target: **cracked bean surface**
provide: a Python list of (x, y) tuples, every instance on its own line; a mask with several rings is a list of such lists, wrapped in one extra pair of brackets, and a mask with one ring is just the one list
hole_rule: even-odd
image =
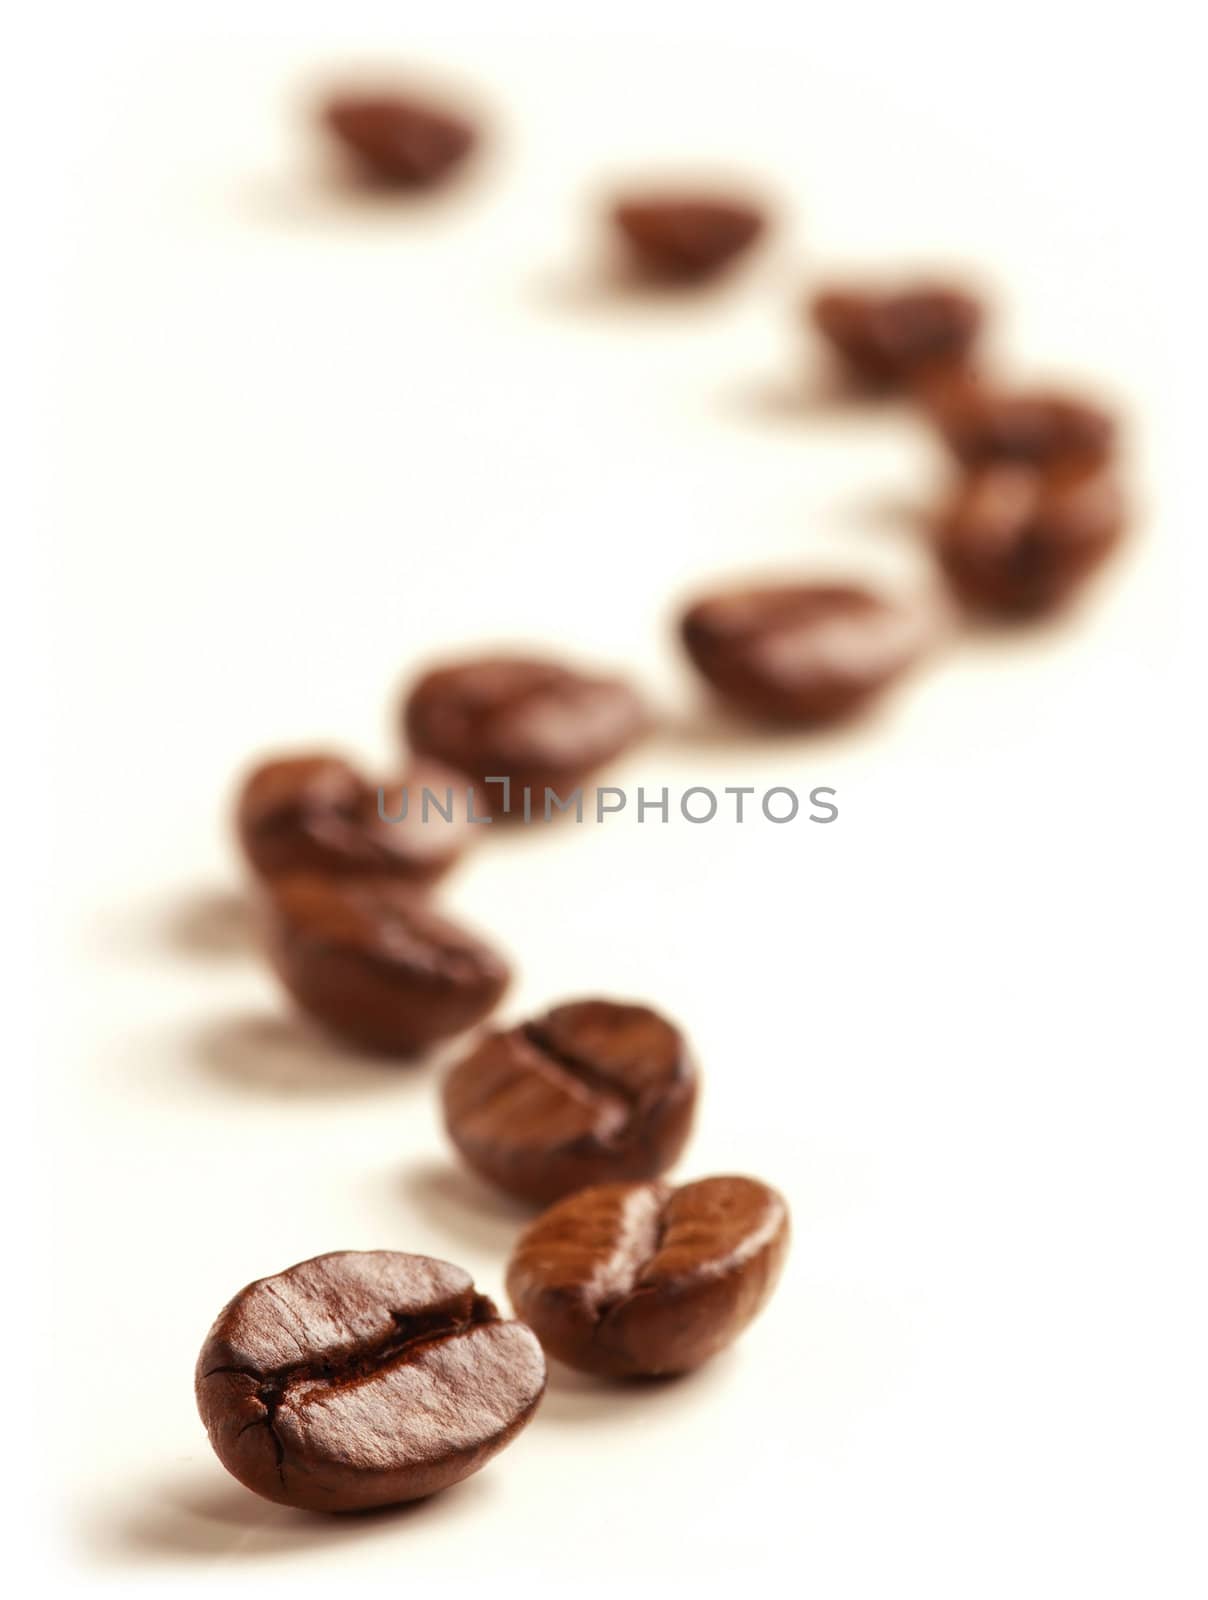
[(422, 189), (433, 187), (448, 178), (471, 154), (480, 140), (477, 128), (463, 116), (442, 105), (406, 93), (357, 91), (336, 94), (323, 108), (323, 123), (352, 159), (363, 178), (385, 188)]
[(762, 1309), (776, 1286), (789, 1243), (788, 1205), (775, 1189), (748, 1177), (722, 1175), (674, 1188), (666, 1183), (610, 1184), (581, 1191), (551, 1207), (521, 1235), (508, 1265), (507, 1288), (517, 1314), (532, 1327), (549, 1355), (581, 1371), (617, 1378), (667, 1376), (693, 1370), (732, 1342)]
[(339, 1512), (387, 1505), (431, 1495), (477, 1471), (527, 1424), (545, 1389), (545, 1364), (537, 1339), (523, 1324), (504, 1320), (461, 1268), (431, 1257), (380, 1252), (332, 1252), (246, 1286), (220, 1313), (200, 1353), (195, 1381), (199, 1411), (219, 1460), (241, 1483), (269, 1500), (303, 1509)]
[(697, 1073), (681, 1032), (649, 1007), (591, 998), (562, 1005), (521, 1026), (488, 1034), (448, 1075), (442, 1092), (446, 1127), (463, 1158), (479, 1174), (509, 1192), (543, 1204), (591, 1184), (656, 1177), (675, 1163), (689, 1135), (697, 1096)]
[(309, 874), (276, 880), (262, 892), (258, 906), (265, 947), (280, 978), (299, 1008), (332, 1033), (368, 1051), (410, 1056), (479, 1022), (499, 1000), (508, 982), (508, 966), (482, 940), (433, 910), (412, 886), (381, 878), (338, 878)]
[(1119, 545), (1124, 530), (1125, 510), (1119, 486), (1109, 469), (1074, 462), (1043, 472), (1009, 463), (985, 467), (967, 476), (938, 521), (935, 546), (942, 570), (956, 597), (972, 612), (1013, 620), (1047, 616), (1070, 602)]
[(718, 590), (691, 605), (680, 619), (681, 640), (694, 666), (719, 698), (747, 717), (786, 725), (811, 726), (836, 721), (859, 711), (902, 677), (915, 663), (931, 639), (932, 623), (919, 605), (895, 601), (857, 585), (832, 583), (794, 584)]
[(767, 218), (761, 206), (744, 198), (730, 194), (671, 191), (623, 197), (612, 208), (612, 221), (641, 275), (671, 283), (695, 283), (712, 278), (726, 269), (759, 241), (767, 227)]
[(958, 367), (969, 359), (984, 320), (984, 309), (978, 298), (958, 285), (934, 282), (920, 282), (891, 286), (832, 286), (814, 295), (809, 308), (814, 325), (852, 375), (865, 384), (880, 387), (909, 386), (919, 375), (938, 367)]
[(409, 691), (403, 710), (404, 731), (412, 749), (469, 775), (483, 790), (476, 807), (514, 816), (523, 814), (523, 790), (528, 787), (534, 816), (542, 816), (547, 786), (563, 799), (592, 772), (627, 749), (643, 733), (647, 716), (637, 693), (622, 678), (582, 672), (550, 661), (515, 657), (488, 657), (439, 665), (422, 676)]
[(465, 778), (431, 762), (414, 763), (399, 781), (379, 788), (343, 759), (325, 752), (282, 757), (262, 762), (246, 777), (236, 804), (235, 827), (245, 857), (255, 874), (268, 879), (309, 872), (344, 877), (382, 876), (426, 885), (447, 871), (469, 843), (470, 826), (465, 817)]

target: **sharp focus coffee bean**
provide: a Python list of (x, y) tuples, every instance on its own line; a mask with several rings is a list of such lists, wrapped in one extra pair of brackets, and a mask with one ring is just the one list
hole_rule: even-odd
[[(440, 667), (428, 673), (413, 687), (405, 706), (405, 730), (413, 749), (469, 774), (484, 791), (475, 800), (493, 813), (521, 814), (523, 788), (529, 787), (534, 815), (541, 816), (546, 786), (564, 797), (591, 772), (623, 751), (643, 732), (645, 717), (640, 699), (624, 681), (613, 677), (589, 676), (546, 661), (504, 657), (475, 660)], [(504, 778), (509, 782), (508, 804), (504, 807), (502, 785), (488, 780)]]
[(679, 1156), (690, 1131), (697, 1091), (696, 1072), (680, 1031), (649, 1008), (597, 999), (561, 1005), (533, 1022), (488, 1036), (450, 1072), (444, 1087), (445, 1120), (450, 1136), (470, 1167), (512, 1194), (543, 1204), (592, 1183), (650, 1178), (667, 1170)]
[(670, 1375), (694, 1369), (733, 1341), (762, 1309), (776, 1286), (789, 1241), (789, 1212), (780, 1194), (762, 1183), (746, 1177), (716, 1177), (674, 1188), (662, 1183), (607, 1185), (581, 1191), (553, 1206), (521, 1235), (510, 1260), (506, 1284), (517, 1314), (533, 1328), (549, 1355), (581, 1371), (617, 1378)]
[(622, 200), (613, 207), (612, 219), (638, 271), (651, 278), (676, 282), (697, 282), (720, 273), (754, 245), (766, 229), (766, 217), (760, 208), (742, 200), (724, 196), (668, 194)]
[(306, 1510), (349, 1512), (414, 1500), (442, 1490), (475, 1472), (511, 1441), (530, 1419), (545, 1388), (545, 1362), (536, 1337), (520, 1323), (503, 1320), (490, 1300), (476, 1293), (468, 1273), (448, 1263), (421, 1256), (380, 1251), (325, 1254), (248, 1285), (223, 1309), (205, 1341), (197, 1364), (196, 1393), (202, 1419), (221, 1463), (245, 1486), (272, 1501)]
[(922, 399), (954, 453), (965, 466), (975, 467), (1004, 461), (1049, 468), (1065, 461), (1088, 465), (1104, 461), (1112, 452), (1117, 434), (1113, 417), (1099, 406), (1078, 397), (1055, 391), (1004, 391), (983, 385), (970, 375), (948, 374), (922, 389)]
[(504, 961), (479, 939), (434, 912), (413, 888), (380, 878), (340, 878), (300, 875), (273, 881), (260, 896), (259, 908), (268, 952), (283, 983), (301, 1010), (330, 1032), (365, 1049), (386, 1054), (412, 1055), (479, 1022), (499, 1002), (510, 975)]
[(446, 178), (469, 155), (479, 140), (473, 124), (443, 108), (398, 94), (349, 94), (333, 97), (324, 108), (323, 118), (326, 126), (356, 162), (364, 176), (379, 184), (410, 188), (431, 187)]
[(937, 554), (951, 588), (969, 608), (993, 615), (1026, 617), (1046, 614), (1063, 605), (1115, 548), (1123, 531), (1124, 515), (1119, 489), (1107, 469), (1074, 465), (1043, 473), (1025, 467), (998, 465), (970, 474), (941, 518), (937, 533)]
[(718, 695), (744, 713), (763, 720), (802, 725), (827, 723), (859, 710), (909, 668), (923, 649), (927, 630), (922, 614), (854, 586), (814, 583), (724, 591), (697, 602), (681, 618), (682, 639), (693, 662)]
[(982, 326), (985, 314), (978, 298), (952, 286), (923, 283), (879, 292), (852, 289), (833, 289), (817, 294), (811, 303), (812, 320), (852, 375), (867, 385), (894, 386), (912, 382), (920, 373), (936, 367), (949, 367), (967, 360)]
[(378, 786), (369, 784), (351, 765), (336, 757), (318, 754), (273, 760), (256, 767), (243, 786), (236, 809), (236, 829), (247, 860), (258, 874), (270, 878), (296, 873), (390, 876), (417, 883), (430, 882), (445, 872), (463, 851), (469, 836), (465, 778), (433, 763), (416, 763), (397, 785)]

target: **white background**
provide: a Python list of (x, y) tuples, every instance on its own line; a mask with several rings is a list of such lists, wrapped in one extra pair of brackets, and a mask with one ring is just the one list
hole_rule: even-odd
[[(1204, 492), (1191, 481), (1188, 337), (1202, 337), (1202, 278), (1189, 235), (1195, 53), (1168, 5), (736, 7), (536, 5), (294, 4), (49, 6), (6, 53), (19, 286), (12, 294), (21, 462), (34, 470), (12, 532), (41, 580), (39, 613), (19, 601), (10, 683), (48, 696), (8, 779), (35, 816), (9, 843), (30, 884), (29, 928), (62, 934), (13, 983), (39, 1026), (9, 1064), (15, 1095), (36, 1067), (45, 1116), (11, 1215), (36, 1249), (15, 1325), (35, 1415), (4, 1452), (22, 1480), (40, 1441), (59, 1514), (26, 1524), (63, 1586), (386, 1582), (411, 1589), (652, 1592), (678, 1580), (705, 1594), (770, 1580), (822, 1597), (1203, 1594), (1204, 1300), (1202, 865), (1187, 744), (1203, 732), (1179, 638), (1202, 608)], [(244, 1282), (330, 1248), (398, 1247), (455, 1258), (495, 1295), (520, 1215), (457, 1170), (436, 1118), (437, 1063), (403, 1069), (351, 1059), (296, 1027), (245, 942), (225, 813), (238, 771), (264, 747), (335, 743), (379, 768), (394, 760), (398, 689), (426, 656), (486, 641), (530, 642), (634, 672), (664, 711), (663, 732), (615, 770), (618, 784), (835, 786), (842, 814), (835, 825), (570, 825), (491, 839), (448, 885), (447, 904), (514, 954), (519, 974), (501, 1017), (589, 992), (649, 998), (690, 1031), (705, 1074), (701, 1119), (681, 1175), (746, 1169), (782, 1186), (794, 1206), (795, 1248), (776, 1302), (737, 1348), (683, 1384), (631, 1393), (556, 1374), (533, 1427), (480, 1477), (419, 1509), (329, 1522), (260, 1503), (221, 1472), (194, 1413), (191, 1364), (218, 1306)], [(846, 571), (925, 593), (932, 581), (914, 523), (943, 482), (946, 463), (910, 416), (826, 408), (797, 303), (825, 273), (933, 262), (965, 268), (997, 296), (996, 349), (1010, 371), (1088, 381), (1125, 411), (1137, 517), (1131, 545), (1070, 622), (1032, 635), (953, 640), (885, 710), (845, 736), (773, 741), (720, 728), (677, 659), (668, 619), (693, 586), (736, 572)], [(472, 182), (431, 204), (359, 204), (326, 184), (304, 103), (345, 64), (425, 68), (480, 99), (497, 134)], [(721, 293), (684, 304), (617, 297), (601, 280), (597, 201), (613, 180), (719, 167), (767, 189), (782, 221), (768, 250)]]

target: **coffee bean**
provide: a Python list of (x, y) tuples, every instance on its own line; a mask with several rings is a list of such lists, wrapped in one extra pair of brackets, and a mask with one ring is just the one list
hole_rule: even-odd
[(523, 1324), (505, 1320), (460, 1267), (424, 1256), (379, 1251), (324, 1254), (245, 1287), (220, 1313), (201, 1350), (196, 1371), (196, 1400), (212, 1446), (225, 1468), (249, 1489), (277, 1503), (308, 1510), (346, 1513), (430, 1496), (472, 1474), (509, 1443), (530, 1419), (545, 1389), (545, 1362), (537, 1339)]
[(340, 878), (298, 875), (268, 883), (260, 897), (259, 910), (268, 952), (285, 987), (302, 1010), (330, 1032), (367, 1050), (409, 1056), (480, 1021), (499, 1001), (509, 977), (505, 963), (479, 939), (434, 912), (413, 888), (382, 878)]
[(437, 184), (465, 160), (479, 140), (476, 130), (467, 120), (441, 107), (397, 94), (353, 94), (334, 96), (325, 106), (322, 120), (355, 160), (365, 176), (379, 184), (420, 189)]
[(813, 322), (855, 378), (869, 385), (891, 386), (912, 382), (919, 373), (934, 367), (958, 364), (968, 358), (985, 318), (981, 301), (959, 288), (940, 284), (921, 283), (900, 288), (876, 291), (837, 287), (817, 294), (810, 305)]
[(589, 1184), (655, 1177), (676, 1161), (689, 1134), (697, 1092), (697, 1074), (679, 1030), (647, 1007), (600, 1000), (587, 1000), (562, 1005), (523, 1026), (492, 1033), (451, 1071), (444, 1085), (445, 1124), (454, 1143), (472, 1169), (508, 1192), (544, 1204)]
[(513, 817), (521, 812), (523, 787), (529, 786), (534, 815), (541, 816), (547, 785), (564, 797), (597, 767), (615, 757), (639, 736), (646, 718), (639, 698), (624, 681), (611, 677), (589, 676), (546, 661), (512, 658), (487, 658), (442, 666), (428, 673), (412, 689), (404, 710), (405, 729), (413, 749), (469, 774), (483, 789), (480, 804), (496, 814), (503, 811), (501, 785), (487, 786), (486, 780), (507, 777), (511, 786), (508, 808)]
[(913, 663), (924, 645), (927, 627), (921, 614), (855, 586), (828, 584), (797, 585), (723, 591), (697, 602), (682, 616), (681, 635), (692, 661), (716, 692), (740, 711), (760, 719), (802, 725), (830, 722), (862, 708)]
[(1002, 465), (983, 468), (967, 477), (939, 521), (936, 552), (953, 591), (972, 609), (995, 615), (1028, 617), (1048, 613), (1065, 603), (1118, 544), (1125, 516), (1118, 488), (1107, 469), (1073, 464), (1044, 473), (1025, 467)]
[(790, 1218), (783, 1197), (764, 1184), (746, 1177), (716, 1177), (673, 1188), (663, 1183), (613, 1184), (583, 1190), (557, 1203), (522, 1234), (510, 1259), (506, 1284), (517, 1314), (532, 1327), (549, 1355), (581, 1371), (612, 1377), (672, 1375), (694, 1369), (734, 1340), (765, 1305), (775, 1287), (788, 1246)]
[(968, 374), (947, 374), (922, 388), (920, 396), (957, 458), (969, 468), (1003, 461), (1045, 467), (1071, 460), (1087, 465), (1105, 460), (1114, 448), (1116, 429), (1112, 416), (1101, 407), (1075, 396), (1051, 390), (1009, 391), (987, 386)]
[[(384, 785), (379, 808), (379, 790), (345, 761), (325, 754), (276, 759), (259, 765), (245, 781), (236, 808), (236, 829), (245, 854), (254, 871), (269, 878), (295, 873), (390, 876), (418, 883), (432, 882), (450, 867), (467, 844), (471, 826), (467, 819), (466, 778), (434, 763), (416, 763), (397, 785)], [(425, 806), (424, 790), (434, 802)]]
[(751, 247), (766, 230), (766, 217), (758, 207), (740, 199), (717, 195), (672, 193), (622, 200), (613, 207), (612, 219), (639, 272), (656, 279), (684, 282), (700, 281), (717, 275)]

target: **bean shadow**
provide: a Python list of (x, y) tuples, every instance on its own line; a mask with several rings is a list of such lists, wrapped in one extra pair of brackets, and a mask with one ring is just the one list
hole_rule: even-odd
[(1004, 660), (1032, 654), (1039, 655), (1062, 649), (1075, 650), (1078, 646), (1078, 623), (1093, 615), (1095, 595), (1093, 588), (1089, 595), (1076, 595), (1067, 607), (1058, 607), (1052, 614), (1028, 615), (955, 614), (962, 648), (974, 660), (992, 661), (1000, 655)]
[(207, 1563), (230, 1558), (262, 1560), (319, 1547), (343, 1547), (467, 1513), (492, 1492), (490, 1477), (478, 1475), (431, 1498), (393, 1507), (334, 1516), (295, 1510), (264, 1501), (227, 1477), (216, 1465), (192, 1463), (166, 1482), (157, 1477), (154, 1487), (119, 1510), (109, 1505), (88, 1516), (79, 1532), (80, 1552), (100, 1566), (131, 1566), (183, 1562)]
[(698, 282), (662, 279), (644, 272), (620, 256), (613, 257), (605, 253), (598, 258), (552, 272), (534, 281), (530, 296), (545, 308), (570, 313), (678, 313), (691, 318), (729, 298), (741, 274), (725, 274)]
[(747, 382), (723, 393), (721, 400), (722, 408), (732, 415), (743, 416), (755, 422), (789, 425), (822, 418), (846, 422), (853, 425), (878, 424), (887, 415), (908, 415), (907, 405), (900, 394), (864, 388), (850, 379), (839, 369), (824, 364), (803, 366), (800, 372), (788, 376)]
[(675, 755), (725, 754), (729, 757), (749, 758), (753, 763), (774, 755), (792, 757), (807, 749), (811, 757), (825, 757), (828, 753), (867, 736), (879, 718), (887, 718), (892, 712), (892, 696), (887, 705), (873, 704), (847, 718), (815, 728), (754, 723), (703, 697), (682, 712), (667, 716), (651, 735), (651, 744)]
[(368, 226), (386, 233), (437, 222), (468, 209), (482, 185), (485, 174), (478, 161), (430, 188), (401, 186), (377, 181), (336, 160), (297, 170), (263, 174), (244, 183), (236, 193), (235, 202), (250, 220), (271, 227), (285, 227), (319, 231), (355, 227), (359, 232)]
[(402, 1175), (400, 1185), (403, 1201), (455, 1241), (450, 1247), (506, 1258), (514, 1244), (518, 1230), (534, 1218), (537, 1209), (497, 1190), (452, 1163), (433, 1161), (410, 1166)]
[(315, 1097), (377, 1092), (394, 1082), (417, 1081), (417, 1061), (365, 1055), (340, 1046), (289, 1013), (246, 1012), (203, 1025), (195, 1040), (195, 1056), (202, 1070), (225, 1087), (272, 1097), (303, 1095)]
[(615, 1381), (593, 1377), (549, 1360), (547, 1390), (536, 1420), (575, 1427), (599, 1423), (631, 1426), (642, 1417), (662, 1416), (682, 1408), (707, 1404), (712, 1387), (725, 1385), (732, 1375), (731, 1368), (738, 1355), (734, 1350), (725, 1350), (696, 1371), (675, 1376)]
[(253, 948), (252, 918), (246, 896), (233, 889), (206, 889), (191, 894), (172, 906), (163, 918), (163, 931), (167, 942), (184, 956), (200, 960), (226, 960), (244, 955)]
[(836, 528), (883, 537), (898, 537), (916, 544), (927, 540), (935, 512), (935, 505), (916, 498), (898, 494), (874, 494), (843, 502), (833, 509), (831, 518)]

